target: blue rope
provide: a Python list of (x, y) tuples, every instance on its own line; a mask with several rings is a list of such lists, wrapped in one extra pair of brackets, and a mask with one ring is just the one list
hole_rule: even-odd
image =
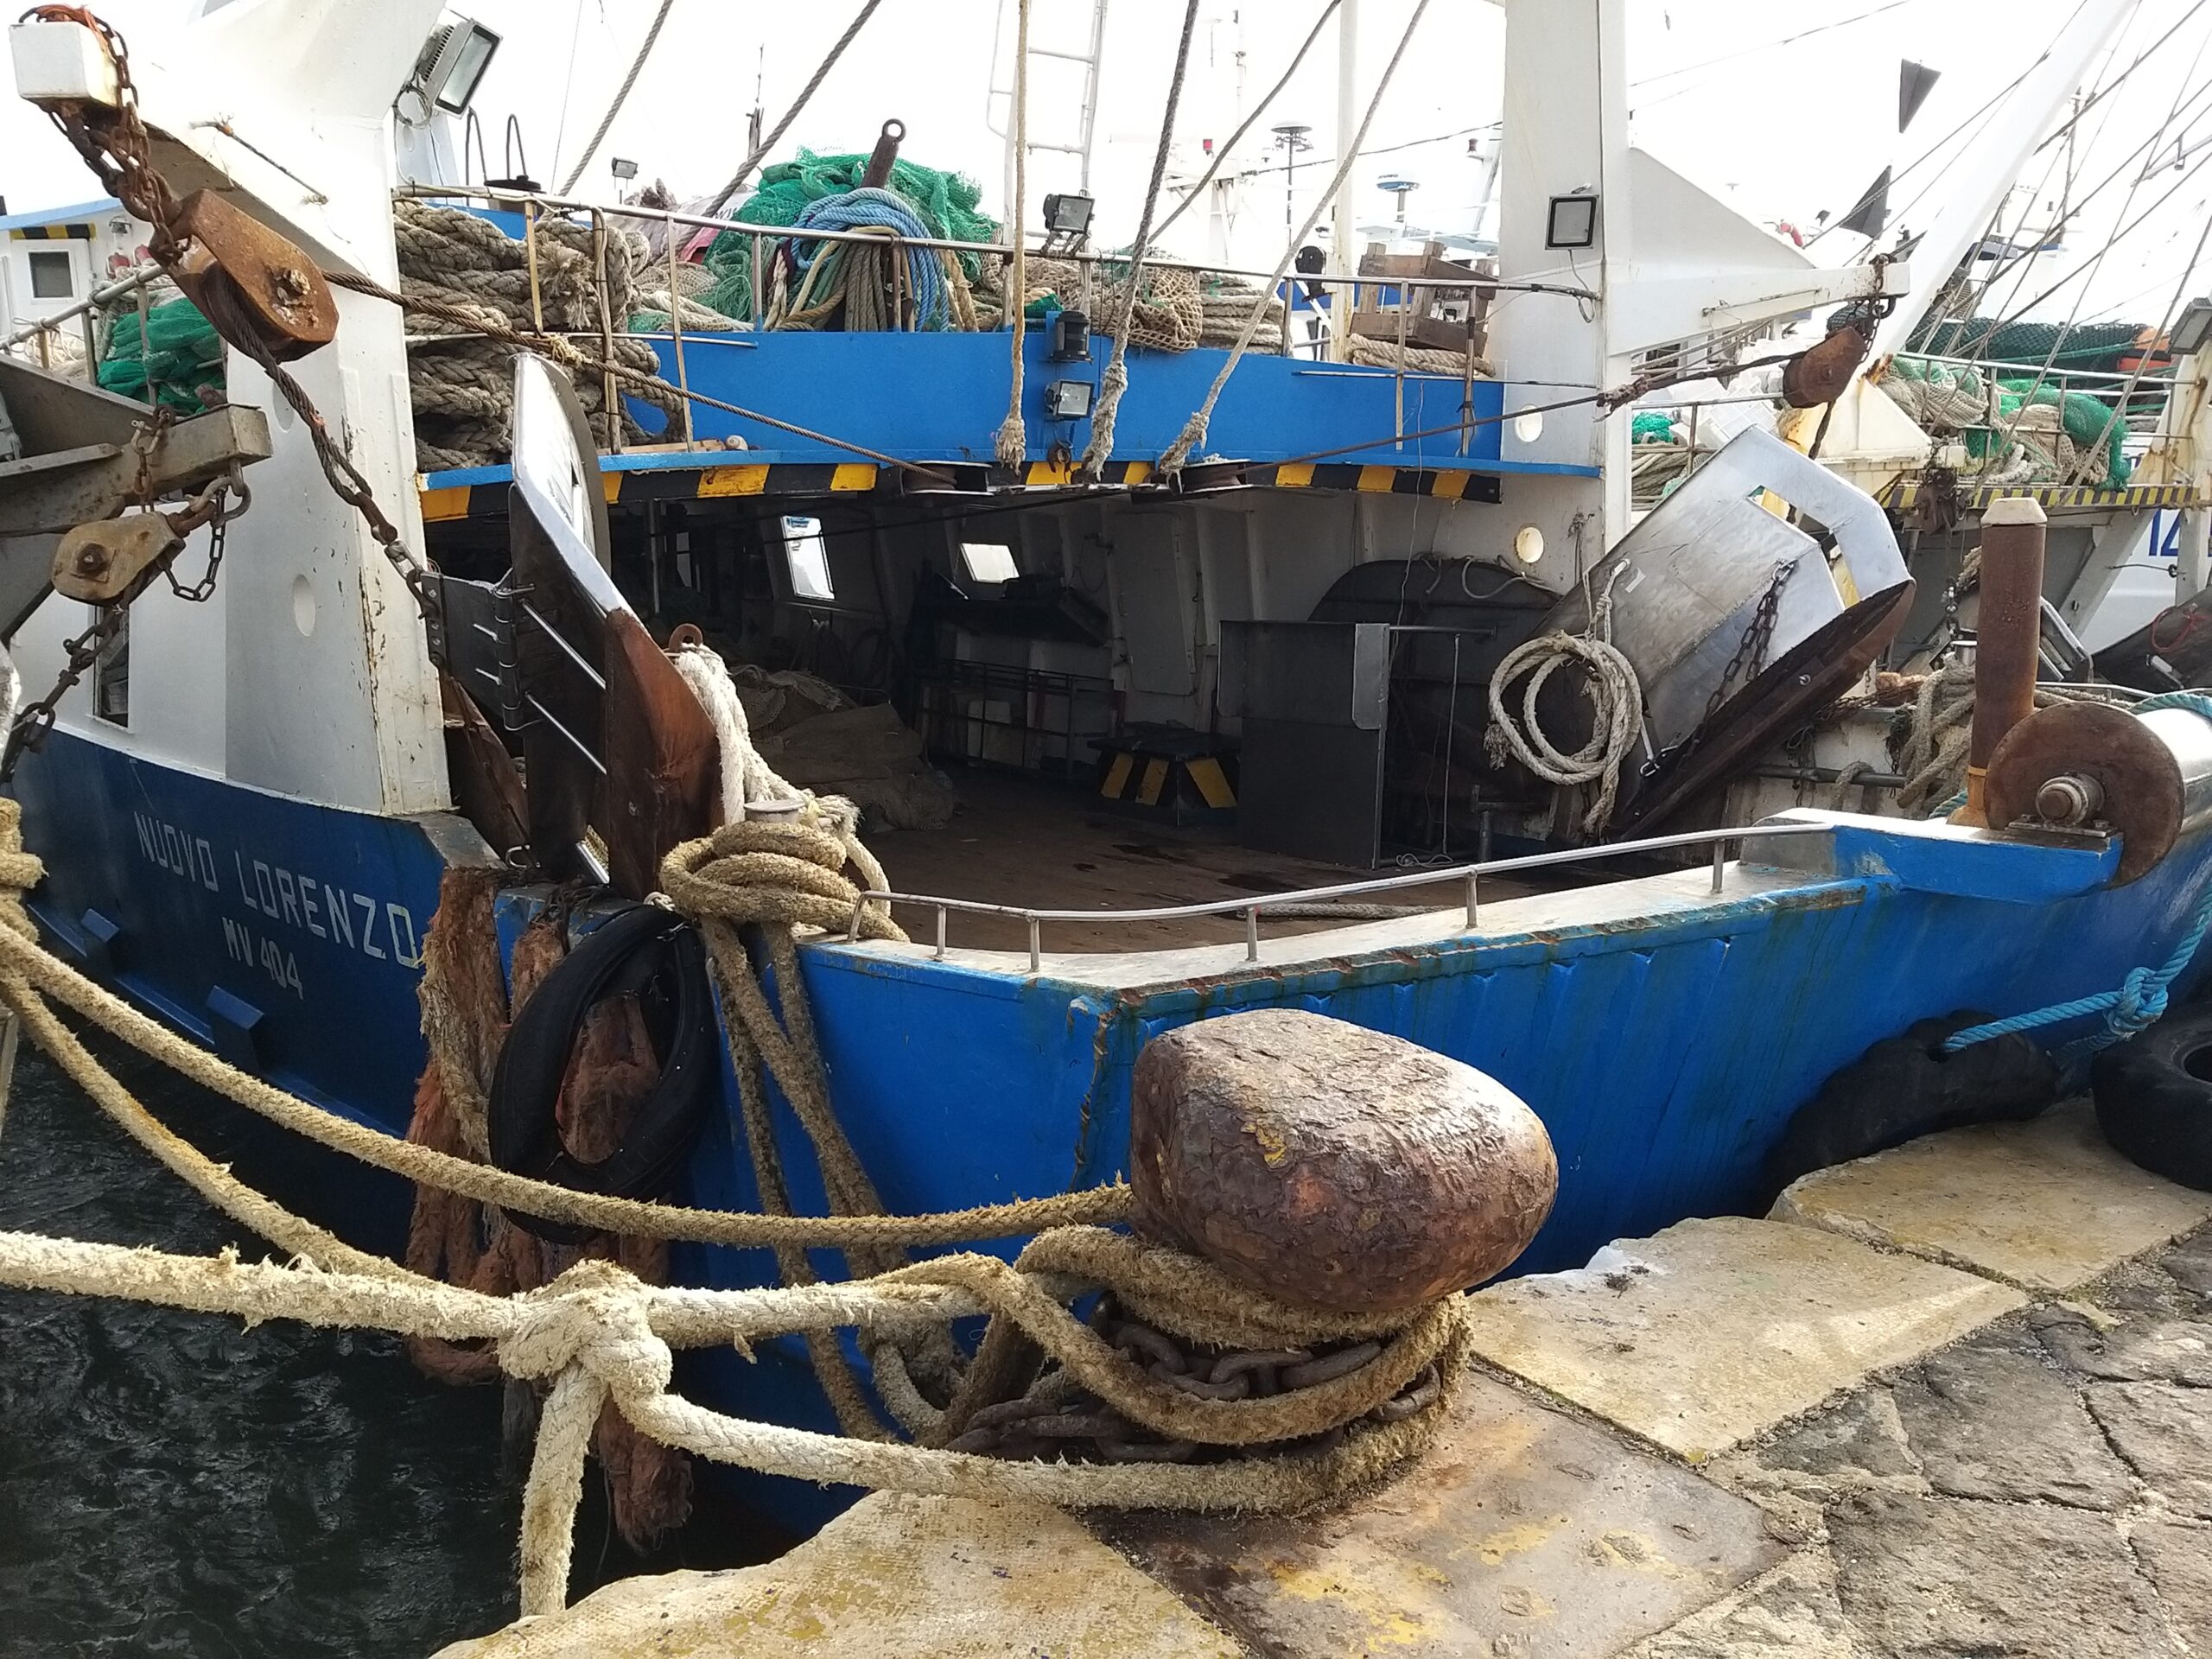
[[(888, 227), (904, 237), (931, 238), (938, 234), (905, 199), (885, 188), (864, 188), (810, 201), (798, 216), (794, 228), (842, 231), (872, 226)], [(935, 249), (908, 245), (905, 250), (908, 268), (908, 286), (921, 327), (941, 330), (949, 326), (949, 299), (942, 263)], [(794, 238), (788, 245), (796, 270), (803, 275), (831, 244), (807, 244)]]
[[(2152, 1027), (2167, 1012), (2169, 988), (2190, 963), (2212, 926), (2212, 884), (2208, 884), (2188, 928), (2166, 960), (2155, 969), (2140, 965), (2130, 971), (2120, 989), (2090, 995), (1962, 1030), (1946, 1039), (1942, 1049), (1948, 1054), (1980, 1042), (2100, 1014), (2106, 1015), (2105, 1027), (2069, 1046), (2060, 1058), (2065, 1065)], [(2212, 696), (2197, 691), (2183, 690), (2157, 695), (2132, 706), (2136, 715), (2171, 709), (2184, 709), (2212, 722)]]

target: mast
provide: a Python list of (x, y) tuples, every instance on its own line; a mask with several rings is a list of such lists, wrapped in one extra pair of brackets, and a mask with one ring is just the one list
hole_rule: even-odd
[[(1341, 160), (1344, 146), (1354, 144), (1360, 118), (1357, 98), (1358, 0), (1342, 0), (1338, 17), (1339, 32), (1337, 138)], [(1332, 208), (1332, 266), (1339, 277), (1349, 278), (1354, 274), (1352, 243), (1352, 199), (1357, 168), (1345, 171)], [(1354, 289), (1348, 281), (1338, 283), (1332, 292), (1332, 325), (1327, 340), (1328, 359), (1341, 362), (1346, 359)]]

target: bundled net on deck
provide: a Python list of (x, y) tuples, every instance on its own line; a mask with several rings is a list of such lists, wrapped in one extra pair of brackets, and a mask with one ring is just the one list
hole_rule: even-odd
[[(825, 198), (860, 190), (869, 158), (864, 153), (821, 156), (802, 148), (797, 159), (765, 168), (760, 188), (734, 216), (743, 223), (775, 226), (796, 226), (809, 207)], [(958, 241), (990, 242), (998, 237), (1000, 223), (979, 212), (980, 190), (974, 181), (957, 173), (931, 168), (901, 159), (894, 163), (888, 188), (913, 207), (933, 237)], [(753, 234), (732, 231), (719, 235), (703, 261), (714, 283), (693, 298), (708, 309), (734, 318), (750, 318), (755, 312)], [(954, 257), (964, 278), (972, 285), (982, 275), (982, 256), (963, 251)], [(764, 290), (759, 302), (765, 311), (767, 298)]]
[[(110, 334), (97, 369), (97, 381), (103, 389), (142, 402), (155, 401), (184, 414), (195, 414), (221, 401), (225, 385), (223, 346), (212, 324), (189, 301), (181, 297), (151, 306), (147, 314), (142, 346), (140, 317), (134, 306), (121, 310), (112, 320)], [(149, 397), (149, 379), (155, 394)]]

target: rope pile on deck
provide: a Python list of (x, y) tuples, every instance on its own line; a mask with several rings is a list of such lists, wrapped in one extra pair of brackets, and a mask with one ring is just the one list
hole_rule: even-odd
[[(539, 219), (526, 243), (478, 214), (403, 199), (394, 206), (394, 221), (410, 346), (410, 380), (417, 428), (417, 466), (429, 471), (503, 463), (512, 451), (515, 347), (492, 335), (501, 327), (594, 336), (601, 355), (645, 380), (626, 378), (613, 391), (622, 442), (642, 442), (646, 433), (619, 401), (626, 392), (664, 410), (677, 435), (686, 429), (686, 404), (673, 388), (655, 390), (660, 363), (650, 343), (626, 332), (639, 273), (650, 270), (641, 234), (633, 230), (603, 230), (556, 217)], [(606, 376), (580, 372), (574, 377), (580, 398), (596, 429), (604, 424), (609, 399)], [(475, 315), (474, 326), (451, 315), (456, 308)]]

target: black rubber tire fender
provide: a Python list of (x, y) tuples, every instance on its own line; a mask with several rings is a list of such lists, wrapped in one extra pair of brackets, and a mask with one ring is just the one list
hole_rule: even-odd
[(1802, 1176), (1902, 1144), (1922, 1135), (1981, 1122), (2023, 1120), (2038, 1115), (2056, 1100), (2059, 1080), (2054, 1063), (2025, 1034), (2010, 1033), (1945, 1055), (1940, 1046), (1949, 1035), (1995, 1017), (1978, 1011), (1961, 1010), (1946, 1016), (1917, 1021), (1899, 1036), (1876, 1042), (1857, 1059), (1830, 1076), (1814, 1099), (1797, 1111), (1765, 1161), (1764, 1198), (1769, 1203)]
[(2092, 1065), (2092, 1088), (2099, 1125), (2112, 1145), (2136, 1165), (2152, 1173), (2201, 1191), (2212, 1191), (2212, 1008), (2198, 1007), (2171, 1013), (2151, 1028), (2099, 1052)]
[[(583, 938), (551, 969), (515, 1017), (501, 1049), (487, 1104), (491, 1161), (502, 1169), (584, 1192), (639, 1199), (658, 1198), (667, 1192), (704, 1126), (716, 1060), (715, 1007), (699, 934), (683, 918), (656, 906), (634, 906), (615, 914)], [(607, 997), (637, 994), (644, 1003), (661, 1065), (659, 1078), (633, 1118), (621, 1145), (604, 1160), (585, 1164), (569, 1153), (561, 1140), (556, 1113), (575, 1042), (590, 1010)], [(510, 1210), (514, 1224), (549, 1241), (575, 1244), (595, 1230)]]

